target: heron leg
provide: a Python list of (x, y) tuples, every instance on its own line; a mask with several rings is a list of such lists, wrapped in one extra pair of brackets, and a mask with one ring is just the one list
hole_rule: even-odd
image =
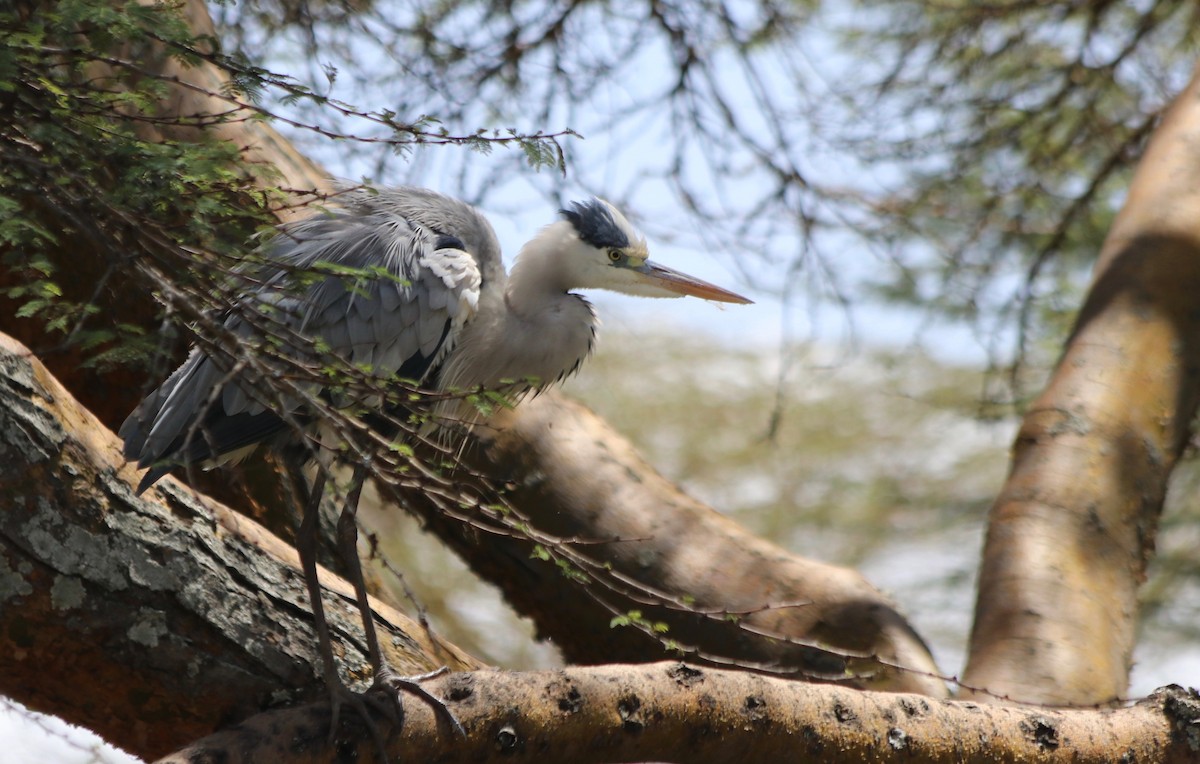
[(337, 526), (338, 549), (355, 592), (358, 608), (362, 616), (369, 660), (377, 676), (384, 659), (381, 651), (366, 588), (361, 562), (358, 553), (357, 509), (367, 474), (367, 465), (360, 465), (355, 468), (349, 492), (343, 509), (339, 516)]
[[(314, 626), (318, 641), (318, 651), (322, 659), (324, 680), (331, 697), (336, 697), (344, 687), (337, 672), (328, 623), (325, 615), (317, 569), (317, 554), (319, 543), (319, 512), (327, 476), (323, 469), (318, 469), (312, 484), (308, 488), (308, 496), (296, 535), (296, 547), (300, 560), (314, 618)], [(336, 723), (337, 708), (335, 704), (334, 714)]]
[[(356, 710), (366, 725), (380, 754), (381, 761), (388, 761), (384, 741), (361, 696), (349, 689), (342, 681), (337, 671), (328, 622), (325, 614), (318, 574), (317, 560), (320, 537), (319, 525), (320, 507), (327, 478), (325, 470), (319, 467), (312, 484), (307, 487), (308, 494), (296, 536), (296, 546), (309, 596), (323, 669), (323, 676), (330, 700), (331, 716), (329, 735), (332, 743), (338, 731), (342, 706), (348, 704)], [(300, 465), (296, 463), (293, 473), (297, 482), (304, 485)]]
[(465, 730), (445, 702), (422, 687), (420, 682), (442, 675), (448, 671), (446, 666), (425, 674), (408, 677), (397, 674), (388, 664), (381, 650), (366, 587), (358, 550), (357, 507), (370, 465), (363, 463), (355, 468), (345, 506), (338, 519), (337, 532), (339, 551), (354, 589), (365, 632), (369, 657), (374, 673), (373, 689), (385, 689), (400, 712), (398, 692), (403, 691), (420, 698), (461, 735), (466, 736)]

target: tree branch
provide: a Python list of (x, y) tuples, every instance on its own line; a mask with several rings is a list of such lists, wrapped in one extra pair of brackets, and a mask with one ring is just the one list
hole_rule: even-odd
[[(477, 430), (478, 442), (465, 452), (478, 468), (511, 485), (507, 498), (538, 532), (559, 539), (581, 539), (582, 543), (565, 545), (597, 580), (580, 593), (580, 585), (531, 553), (534, 544), (523, 538), (484, 537), (424, 506), (418, 497), (405, 497), (405, 505), (420, 513), (428, 528), (501, 589), (519, 611), (535, 620), (541, 636), (554, 640), (569, 661), (578, 663), (633, 662), (685, 656), (719, 665), (742, 664), (791, 676), (836, 678), (860, 687), (946, 696), (946, 688), (925, 644), (890, 600), (854, 570), (802, 558), (748, 532), (744, 527), (692, 498), (652, 469), (628, 442), (592, 412), (560, 395), (547, 393), (500, 414)], [(631, 610), (641, 611), (643, 619), (668, 625), (666, 632), (654, 635), (635, 628), (610, 629), (611, 618)]]
[[(118, 440), (70, 396), (22, 346), (0, 334), (0, 494), (9, 497), (0, 526), (0, 692), (31, 706), (93, 729), (128, 750), (157, 755), (262, 709), (321, 696), (324, 692), (307, 598), (294, 550), (252, 521), (167, 479), (147, 500), (131, 494), (135, 470), (123, 461)], [(445, 665), (458, 669), (481, 667), (482, 663), (435, 639), (400, 613), (376, 602), (382, 641), (398, 671), (414, 673)], [(345, 679), (352, 683), (369, 675), (362, 632), (350, 585), (324, 572), (327, 611)]]
[[(659, 663), (634, 666), (608, 666), (533, 672), (483, 671), (450, 675), (427, 683), (427, 689), (446, 700), (467, 731), (466, 740), (451, 734), (426, 705), (406, 700), (404, 722), (388, 736), (387, 751), (398, 760), (453, 762), (540, 762), (685, 761), (694, 764), (737, 761), (852, 762), (903, 762), (1024, 761), (1110, 764), (1114, 761), (1194, 762), (1200, 719), (1200, 696), (1177, 687), (1167, 688), (1136, 705), (1114, 710), (1053, 710), (1041, 708), (987, 706), (908, 695), (863, 692), (723, 670), (701, 669), (679, 663)], [(285, 760), (305, 764), (338, 760), (377, 761), (372, 744), (361, 736), (356, 748), (328, 743), (328, 707), (313, 705), (265, 714), (192, 745), (163, 760), (163, 764), (242, 763)]]

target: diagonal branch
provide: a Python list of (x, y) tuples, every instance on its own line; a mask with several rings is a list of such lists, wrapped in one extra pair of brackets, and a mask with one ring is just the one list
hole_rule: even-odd
[[(308, 603), (294, 551), (253, 521), (167, 480), (160, 501), (140, 499), (132, 494), (133, 469), (123, 463), (118, 440), (86, 410), (22, 347), (0, 334), (0, 494), (8, 497), (0, 526), (0, 691), (32, 707), (89, 727), (130, 750), (157, 755), (264, 708), (324, 695)], [(392, 665), (412, 673), (439, 667), (476, 668), (482, 665), (387, 606), (375, 604)], [(326, 573), (323, 578), (336, 651), (350, 682), (368, 673), (363, 636), (350, 585)]]

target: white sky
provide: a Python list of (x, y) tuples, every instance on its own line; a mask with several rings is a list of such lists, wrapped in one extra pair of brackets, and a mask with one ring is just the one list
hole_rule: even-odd
[(4, 764), (133, 764), (141, 760), (102, 742), (93, 732), (69, 724), (58, 718), (32, 712), (20, 704), (0, 696), (0, 761)]

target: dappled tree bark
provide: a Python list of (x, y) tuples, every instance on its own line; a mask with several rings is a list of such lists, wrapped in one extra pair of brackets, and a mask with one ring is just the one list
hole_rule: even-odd
[(1099, 257), (1091, 289), (1051, 380), (1027, 412), (1014, 447), (1011, 473), (991, 512), (965, 684), (1015, 699), (1056, 704), (1088, 704), (1112, 701), (1126, 692), (1138, 614), (1137, 592), (1150, 558), (1168, 479), (1189, 438), (1190, 423), (1197, 410), (1200, 374), (1200, 185), (1200, 75), (1170, 108), (1140, 163), (1123, 209), (1115, 220)]
[[(1134, 706), (1117, 710), (1068, 711), (992, 706), (806, 684), (727, 670), (700, 669), (676, 662), (634, 666), (609, 666), (520, 673), (488, 671), (452, 675), (429, 682), (429, 689), (445, 699), (468, 731), (465, 739), (450, 735), (428, 708), (407, 704), (403, 727), (389, 736), (388, 751), (396, 760), (452, 762), (555, 762), (670, 761), (692, 764), (779, 761), (829, 764), (870, 762), (965, 762), (1024, 761), (1110, 764), (1116, 761), (1195, 762), (1195, 730), (1200, 728), (1200, 697), (1179, 687), (1166, 689)], [(215, 761), (237, 764), (266, 761), (327, 762), (335, 757), (322, 732), (328, 727), (328, 708), (316, 705), (268, 713), (194, 744), (164, 760), (172, 764), (198, 764)], [(353, 752), (342, 748), (343, 760), (377, 761), (374, 746), (366, 739)]]
[[(0, 335), (0, 495), (7, 497), (0, 515), (0, 693), (95, 730), (119, 745), (145, 755), (158, 755), (265, 708), (324, 696), (308, 598), (294, 551), (252, 521), (169, 480), (143, 500), (131, 494), (136, 472), (122, 461), (119, 441), (68, 393), (25, 348)], [(377, 604), (382, 642), (398, 671), (416, 673), (443, 665), (462, 670), (482, 665), (452, 646), (431, 638), (421, 627), (385, 605)], [(365, 645), (350, 585), (325, 573), (327, 611), (340, 665), (350, 681), (369, 677)]]

